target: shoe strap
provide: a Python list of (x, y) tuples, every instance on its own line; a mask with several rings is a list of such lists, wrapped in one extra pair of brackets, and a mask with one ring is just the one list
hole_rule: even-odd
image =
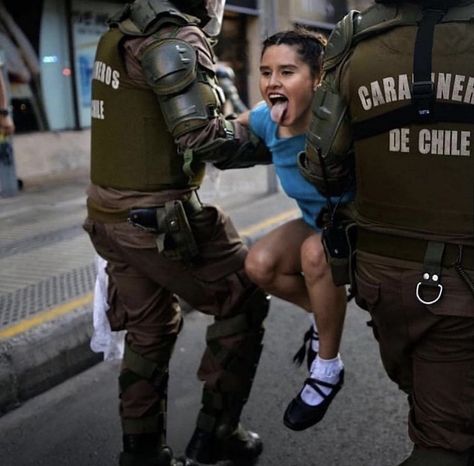
[(317, 379), (312, 377), (308, 377), (305, 381), (305, 385), (308, 385), (316, 391), (321, 397), (325, 399), (331, 395), (332, 391), (327, 394), (322, 391), (320, 387), (326, 387), (331, 389), (332, 390), (339, 388), (340, 388), (341, 384), (341, 378), (336, 384), (332, 384), (328, 382)]
[(319, 335), (315, 330), (313, 325), (311, 324), (310, 328), (305, 332), (302, 346), (298, 350), (293, 357), (293, 361), (297, 366), (301, 366), (307, 354), (307, 346), (309, 343), (308, 350), (311, 346), (311, 342), (314, 340), (319, 340)]

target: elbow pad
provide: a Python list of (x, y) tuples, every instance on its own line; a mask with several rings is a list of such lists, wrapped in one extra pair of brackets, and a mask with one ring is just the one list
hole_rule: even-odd
[[(342, 194), (348, 186), (348, 182), (352, 176), (352, 149), (350, 129), (347, 114), (347, 104), (342, 97), (331, 89), (329, 80), (331, 76), (326, 76), (326, 81), (316, 90), (312, 104), (312, 118), (307, 135), (305, 152), (299, 154), (298, 159), (299, 168), (303, 176), (310, 182), (315, 185), (322, 194), (333, 196)], [(323, 169), (326, 173), (327, 180), (324, 180)]]
[(312, 104), (312, 118), (307, 136), (307, 145), (311, 147), (316, 154), (320, 150), (322, 157), (331, 159), (335, 156), (332, 151), (335, 138), (338, 131), (346, 114), (347, 109), (347, 105), (341, 96), (323, 85), (316, 90)]
[(316, 187), (321, 194), (328, 197), (339, 196), (345, 194), (348, 190), (354, 186), (354, 160), (352, 152), (345, 158), (335, 163), (326, 163), (324, 169), (326, 172), (326, 180), (323, 174), (323, 169), (318, 158), (308, 157), (307, 152), (300, 152), (297, 159), (298, 167), (303, 177)]

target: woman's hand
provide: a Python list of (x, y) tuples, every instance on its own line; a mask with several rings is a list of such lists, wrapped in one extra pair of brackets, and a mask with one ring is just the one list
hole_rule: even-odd
[(248, 126), (249, 124), (249, 117), (250, 111), (246, 111), (238, 115), (237, 119), (237, 123), (238, 122), (244, 126)]

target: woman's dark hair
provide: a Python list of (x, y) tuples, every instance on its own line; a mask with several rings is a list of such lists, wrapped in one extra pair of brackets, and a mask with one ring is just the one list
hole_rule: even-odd
[(282, 45), (295, 46), (298, 54), (303, 62), (310, 66), (311, 74), (315, 77), (319, 77), (320, 75), (324, 52), (327, 41), (323, 35), (301, 27), (295, 29), (278, 32), (267, 38), (263, 41), (261, 57), (269, 46)]

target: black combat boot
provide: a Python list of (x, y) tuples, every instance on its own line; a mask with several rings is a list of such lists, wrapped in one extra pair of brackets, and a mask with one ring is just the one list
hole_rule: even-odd
[(173, 452), (168, 446), (164, 445), (159, 447), (156, 434), (127, 434), (123, 436), (123, 451), (120, 455), (119, 466), (198, 466), (189, 459), (177, 459), (173, 457)]
[(243, 461), (250, 462), (258, 457), (261, 453), (263, 449), (263, 444), (258, 434), (248, 431), (238, 424), (237, 428), (229, 434), (220, 435), (216, 433), (207, 432), (201, 428), (196, 428), (190, 441), (186, 449), (186, 457), (196, 461), (201, 464), (213, 464), (225, 460)]
[(474, 466), (474, 453), (470, 450), (463, 452), (458, 452), (437, 448), (427, 448), (415, 447), (409, 457), (397, 466)]

